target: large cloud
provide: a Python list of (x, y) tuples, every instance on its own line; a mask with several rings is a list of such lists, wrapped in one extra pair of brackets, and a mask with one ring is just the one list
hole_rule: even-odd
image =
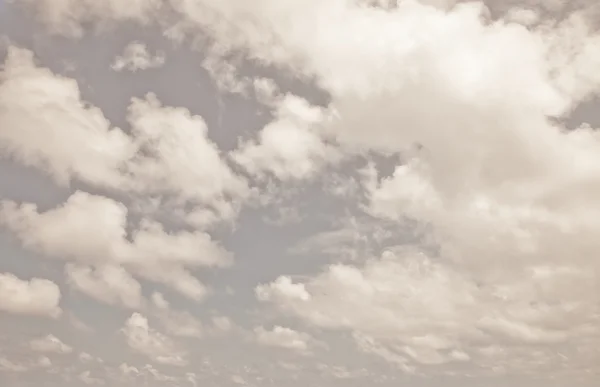
[(59, 304), (61, 296), (60, 289), (54, 282), (44, 279), (34, 278), (28, 281), (21, 279), (10, 273), (0, 273), (0, 310), (6, 312), (16, 314), (40, 316), (58, 317), (62, 312)]
[[(568, 132), (560, 123), (577, 105), (599, 93), (600, 39), (581, 11), (554, 23), (535, 13), (512, 10), (506, 20), (492, 21), (482, 3), (471, 2), (446, 10), (454, 1), (400, 2), (335, 0), (260, 0), (252, 2), (213, 0), (179, 0), (170, 2), (180, 17), (166, 32), (168, 36), (209, 35), (221, 50), (235, 49), (256, 61), (289, 70), (303, 79), (311, 79), (330, 96), (326, 107), (317, 110), (331, 119), (316, 128), (276, 112), (275, 120), (260, 133), (257, 141), (245, 143), (231, 156), (254, 177), (269, 173), (283, 179), (313, 176), (327, 163), (332, 151), (324, 139), (334, 138), (348, 154), (392, 153), (404, 160), (388, 178), (374, 171), (364, 182), (365, 199), (359, 206), (376, 219), (402, 226), (407, 217), (429, 230), (428, 240), (405, 252), (395, 247), (353, 265), (337, 264), (299, 282), (285, 276), (257, 288), (259, 298), (315, 326), (350, 331), (362, 349), (379, 355), (409, 371), (416, 367), (469, 362), (483, 370), (584, 372), (585, 359), (592, 356), (599, 343), (599, 279), (600, 141), (597, 131), (585, 126)], [(26, 141), (16, 133), (2, 134), (8, 152), (19, 161), (47, 169), (60, 179), (76, 178), (107, 187), (126, 187), (127, 192), (165, 197), (181, 208), (188, 202), (196, 204), (196, 224), (210, 223), (210, 216), (225, 218), (237, 210), (231, 199), (243, 197), (246, 183), (234, 176), (213, 145), (205, 139), (203, 121), (181, 109), (162, 107), (154, 96), (132, 102), (130, 109), (131, 137), (111, 128), (96, 110), (81, 103), (74, 84), (33, 66), (22, 52), (10, 56), (2, 77), (18, 81), (5, 83), (2, 103), (25, 114), (44, 110), (15, 106), (8, 97), (16, 92), (43, 107), (49, 105), (30, 91), (42, 81), (52, 80), (48, 93), (60, 87), (66, 90), (56, 93), (60, 114), (47, 116), (66, 124), (83, 122), (103, 146), (87, 148), (74, 157)], [(129, 266), (139, 275), (155, 281), (174, 269), (170, 284), (198, 290), (197, 283), (181, 281), (186, 266), (198, 263), (179, 250), (141, 269), (136, 263), (139, 256), (169, 248), (173, 235), (166, 236), (154, 223), (144, 223), (141, 229), (153, 238), (128, 241), (124, 238), (124, 212), (107, 201), (97, 216), (109, 232), (94, 240), (92, 250), (82, 242), (68, 247), (54, 241), (56, 229), (40, 226), (46, 213), (8, 203), (4, 209), (5, 222), (28, 244), (51, 255), (89, 256), (108, 250), (105, 238), (118, 242), (109, 253), (115, 263)], [(150, 20), (151, 2), (139, 2), (126, 14), (115, 2), (104, 2), (114, 6), (109, 14), (94, 6), (78, 13), (56, 12), (56, 24), (115, 19)], [(148, 334), (147, 322), (139, 315), (129, 322)], [(65, 223), (71, 240), (86, 228)], [(68, 4), (57, 0), (44, 0), (38, 6)], [(75, 158), (89, 157), (89, 165), (77, 165)], [(21, 125), (25, 130), (40, 123), (36, 121)], [(18, 124), (21, 115), (7, 117)], [(188, 162), (203, 167), (188, 169)]]
[(138, 313), (134, 313), (125, 323), (125, 325), (121, 330), (125, 337), (128, 345), (133, 350), (141, 354), (158, 363), (179, 366), (187, 364), (184, 354), (180, 352), (174, 342), (168, 337), (150, 327), (146, 317)]
[[(272, 302), (286, 311), (321, 327), (351, 331), (364, 349), (378, 354), (409, 369), (415, 364), (436, 364), (472, 360), (488, 367), (491, 361), (506, 362), (515, 368), (522, 360), (517, 354), (525, 346), (543, 351), (546, 361), (558, 367), (574, 367), (586, 359), (577, 355), (577, 349), (589, 348), (597, 345), (598, 300), (597, 291), (597, 277), (587, 270), (575, 267), (533, 267), (528, 271), (507, 270), (515, 277), (492, 280), (485, 280), (471, 272), (438, 259), (429, 258), (421, 253), (388, 251), (380, 258), (370, 260), (363, 266), (335, 265), (317, 277), (306, 282), (294, 283), (284, 276), (273, 284), (259, 286), (256, 291), (260, 299)], [(490, 348), (501, 348), (496, 357), (488, 352)], [(570, 356), (568, 361), (556, 354), (562, 351)], [(596, 344), (588, 343), (594, 337)]]
[(113, 22), (134, 21), (142, 24), (146, 24), (153, 20), (161, 8), (162, 0), (134, 0), (125, 5), (120, 0), (102, 0), (98, 1), (90, 0), (17, 0), (22, 3), (33, 8), (38, 18), (43, 21), (51, 32), (79, 38), (84, 32), (83, 24), (94, 23), (100, 26)]
[(123, 183), (118, 171), (124, 161), (133, 155), (135, 149), (129, 138), (119, 128), (112, 128), (100, 110), (82, 101), (77, 83), (73, 80), (55, 75), (47, 69), (38, 67), (34, 63), (33, 53), (27, 50), (10, 47), (6, 60), (0, 74), (0, 121), (2, 125), (0, 132), (0, 151), (2, 156), (7, 156), (23, 164), (39, 168), (47, 172), (60, 182), (65, 183), (74, 178), (100, 185), (117, 186)]
[(300, 179), (313, 177), (325, 165), (336, 160), (338, 156), (336, 149), (326, 143), (321, 137), (317, 130), (327, 121), (327, 116), (323, 109), (311, 105), (305, 100), (292, 95), (286, 95), (273, 101), (276, 111), (274, 120), (264, 127), (259, 134), (259, 142), (250, 141), (242, 144), (240, 148), (232, 153), (232, 158), (252, 175), (262, 179), (265, 175), (271, 174), (282, 180)]
[(36, 66), (32, 53), (27, 50), (10, 47), (4, 67), (0, 73), (0, 121), (2, 125), (0, 132), (0, 155), (24, 164), (44, 170), (61, 183), (77, 180), (93, 185), (150, 199), (150, 205), (141, 206), (147, 211), (157, 210), (156, 206), (170, 209), (172, 216), (180, 217), (194, 225), (202, 227), (220, 220), (234, 217), (239, 207), (239, 203), (247, 194), (246, 182), (232, 172), (216, 147), (206, 136), (206, 125), (201, 117), (191, 115), (186, 109), (166, 107), (151, 93), (143, 99), (134, 98), (129, 108), (128, 121), (131, 126), (131, 136), (116, 128), (112, 128), (100, 110), (82, 100), (77, 83), (73, 80), (52, 73), (48, 69)]
[(129, 308), (137, 309), (141, 308), (143, 301), (140, 283), (133, 278), (126, 270), (119, 266), (111, 265), (104, 265), (93, 269), (89, 267), (70, 264), (66, 266), (66, 272), (69, 284), (75, 289), (93, 298), (105, 303), (113, 305), (122, 305)]
[[(4, 201), (0, 207), (0, 220), (3, 225), (14, 232), (26, 247), (53, 258), (95, 265), (121, 265), (142, 278), (165, 284), (194, 299), (202, 299), (206, 294), (206, 288), (188, 271), (186, 267), (221, 267), (229, 265), (231, 261), (230, 254), (203, 232), (187, 232), (169, 233), (164, 231), (161, 225), (154, 222), (144, 221), (132, 236), (131, 241), (126, 238), (127, 209), (120, 203), (105, 197), (76, 192), (62, 206), (40, 213), (34, 205)], [(83, 284), (83, 279), (92, 275), (88, 270), (72, 267), (69, 271), (74, 284), (78, 287), (98, 296), (96, 287), (108, 281), (102, 273), (106, 268), (96, 273), (93, 288), (91, 283)], [(135, 283), (121, 274), (118, 278), (111, 275), (110, 282), (121, 278), (119, 286), (122, 290)], [(127, 304), (138, 303), (139, 299), (126, 296)], [(106, 301), (114, 299), (106, 294), (102, 297)]]

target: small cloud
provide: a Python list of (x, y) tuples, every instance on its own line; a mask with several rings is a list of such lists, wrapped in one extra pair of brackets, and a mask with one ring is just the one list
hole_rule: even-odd
[(157, 51), (155, 55), (151, 55), (145, 44), (138, 42), (132, 42), (124, 48), (124, 53), (116, 58), (111, 67), (114, 71), (119, 72), (125, 70), (133, 72), (160, 67), (164, 65), (166, 59), (163, 51)]
[(44, 337), (30, 341), (30, 345), (31, 349), (37, 352), (65, 354), (71, 353), (74, 349), (72, 347), (64, 343), (54, 335), (50, 334)]

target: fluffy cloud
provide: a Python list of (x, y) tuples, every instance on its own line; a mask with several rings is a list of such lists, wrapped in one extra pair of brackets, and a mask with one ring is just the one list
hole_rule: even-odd
[(598, 313), (596, 289), (597, 278), (588, 271), (573, 267), (537, 267), (520, 273), (513, 269), (508, 271), (513, 277), (501, 278), (502, 272), (496, 272), (498, 278), (475, 277), (472, 272), (417, 252), (388, 251), (381, 258), (369, 260), (364, 266), (334, 265), (320, 275), (306, 283), (292, 283), (289, 279), (281, 278), (273, 284), (257, 287), (257, 293), (262, 300), (273, 302), (285, 311), (323, 328), (347, 330), (352, 333), (361, 348), (381, 356), (408, 369), (412, 369), (415, 365), (460, 362), (471, 360), (489, 366), (490, 356), (478, 358), (488, 347), (503, 347), (499, 361), (506, 361), (509, 366), (518, 366), (518, 358), (510, 359), (511, 353), (516, 354), (522, 345), (553, 348), (544, 352), (545, 360), (558, 368), (573, 366), (584, 359), (575, 357), (569, 358), (570, 363), (556, 354), (556, 350), (573, 351), (598, 333), (594, 327)]
[(131, 349), (141, 354), (158, 363), (179, 366), (187, 365), (187, 361), (183, 356), (171, 339), (150, 327), (147, 318), (138, 313), (134, 313), (126, 322), (121, 331), (125, 336), (127, 343)]
[(127, 7), (117, 0), (103, 0), (99, 1), (89, 0), (82, 1), (78, 0), (17, 0), (34, 10), (38, 18), (45, 23), (51, 32), (74, 37), (82, 37), (84, 30), (82, 24), (93, 23), (100, 27), (104, 26), (108, 23), (116, 21), (132, 21), (142, 24), (148, 24), (161, 9), (162, 0), (133, 0)]
[(124, 160), (132, 156), (135, 150), (133, 144), (123, 131), (117, 128), (112, 128), (100, 110), (82, 101), (77, 83), (73, 80), (56, 75), (44, 68), (37, 67), (34, 62), (33, 53), (27, 50), (10, 47), (4, 66), (0, 72), (0, 121), (2, 125), (0, 132), (0, 155), (9, 157), (21, 163), (44, 170), (60, 182), (67, 183), (72, 177), (91, 183), (110, 186), (120, 185), (124, 182), (118, 172)]
[(16, 314), (46, 316), (57, 318), (62, 312), (59, 304), (61, 296), (59, 287), (51, 281), (44, 279), (34, 278), (28, 281), (20, 279), (12, 274), (8, 273), (0, 273), (0, 310), (6, 312)]
[(70, 264), (65, 268), (69, 283), (73, 288), (95, 299), (108, 304), (115, 305), (122, 305), (129, 308), (138, 309), (142, 306), (143, 301), (143, 297), (141, 293), (141, 286), (123, 267), (107, 265), (94, 268)]
[(31, 51), (10, 47), (4, 68), (0, 71), (0, 120), (3, 124), (0, 133), (0, 155), (24, 164), (44, 170), (60, 182), (65, 183), (75, 179), (94, 185), (144, 198), (150, 204), (141, 206), (147, 211), (170, 210), (171, 216), (180, 217), (196, 226), (205, 226), (224, 219), (230, 219), (236, 215), (241, 200), (248, 194), (246, 182), (233, 173), (214, 144), (206, 136), (206, 125), (201, 117), (191, 115), (186, 109), (166, 107), (151, 93), (143, 99), (133, 98), (129, 108), (128, 121), (131, 127), (131, 136), (116, 128), (112, 128), (100, 110), (81, 100), (79, 89), (76, 81), (53, 74), (47, 69), (36, 66)]
[[(370, 246), (350, 264), (334, 264), (298, 281), (284, 275), (256, 289), (257, 297), (290, 315), (321, 328), (350, 333), (361, 350), (381, 356), (406, 371), (441, 369), (450, 364), (460, 371), (486, 372), (598, 371), (585, 360), (595, 358), (599, 342), (599, 285), (600, 145), (599, 132), (587, 126), (567, 131), (561, 124), (580, 103), (596, 96), (599, 90), (600, 38), (584, 11), (576, 11), (558, 21), (547, 19), (548, 12), (564, 11), (568, 2), (523, 1), (514, 9), (512, 0), (497, 20), (481, 2), (438, 1), (262, 0), (251, 2), (217, 0), (180, 0), (170, 2), (173, 20), (165, 34), (171, 37), (199, 36), (216, 41), (221, 54), (231, 48), (252, 60), (315, 82), (329, 98), (322, 108), (292, 96), (265, 103), (274, 110), (274, 119), (254, 139), (243, 143), (230, 157), (256, 179), (271, 175), (283, 180), (310, 178), (338, 157), (394, 155), (401, 161), (389, 176), (367, 168), (354, 210), (401, 233), (409, 221), (428, 233), (409, 248)], [(154, 95), (132, 100), (128, 117), (130, 135), (110, 125), (98, 110), (81, 101), (76, 83), (35, 66), (27, 52), (12, 49), (2, 73), (0, 107), (2, 155), (45, 170), (59, 181), (77, 180), (140, 197), (150, 197), (149, 212), (163, 210), (201, 228), (220, 219), (232, 219), (248, 192), (246, 182), (235, 175), (207, 135), (204, 121), (183, 109), (162, 106)], [(224, 265), (226, 260), (206, 233), (169, 233), (148, 219), (127, 239), (125, 209), (111, 200), (77, 193), (61, 208), (42, 212), (31, 206), (4, 202), (1, 221), (31, 249), (93, 266), (106, 258), (137, 276), (168, 285), (196, 299), (206, 292), (189, 268)], [(64, 0), (24, 1), (51, 15), (43, 18), (55, 31), (78, 34), (82, 24), (118, 20), (152, 21), (160, 4), (140, 1), (126, 9), (110, 0), (67, 11), (74, 4)], [(150, 328), (145, 318), (135, 313), (124, 328), (131, 347), (160, 363), (179, 362), (168, 339)], [(256, 329), (263, 343), (302, 347), (301, 333), (280, 328)], [(69, 212), (71, 208), (82, 209), (97, 221), (91, 225)], [(332, 233), (321, 245), (349, 239)], [(171, 311), (164, 299), (154, 299), (156, 308)], [(200, 259), (189, 251), (209, 251)], [(65, 137), (71, 141), (68, 145), (52, 140)], [(223, 66), (227, 75), (236, 72), (229, 66)], [(48, 129), (35, 138), (39, 126)], [(362, 234), (378, 231), (367, 227)]]
[(259, 327), (255, 328), (254, 332), (258, 343), (266, 346), (277, 347), (302, 352), (308, 351), (310, 343), (313, 340), (311, 336), (305, 333), (299, 332), (289, 328), (279, 326), (275, 326), (272, 330), (268, 330), (263, 327)]
[(165, 62), (165, 56), (163, 52), (158, 52), (153, 57), (148, 50), (145, 44), (136, 41), (129, 44), (124, 48), (123, 54), (116, 58), (111, 66), (112, 69), (119, 72), (125, 70), (135, 72), (139, 70), (143, 70), (161, 67)]
[(222, 158), (219, 149), (206, 137), (207, 129), (205, 122), (200, 116), (191, 116), (188, 110), (181, 108), (164, 107), (154, 95), (150, 94), (144, 99), (133, 99), (129, 109), (128, 120), (132, 126), (132, 133), (141, 152), (132, 159), (128, 169), (135, 178), (132, 189), (142, 194), (173, 196), (175, 203), (186, 204), (193, 209), (184, 215), (193, 223), (202, 223), (210, 222), (212, 217), (229, 219), (236, 214), (236, 203), (247, 194), (246, 182), (235, 175)]
[(32, 350), (39, 352), (47, 353), (68, 354), (74, 351), (72, 347), (64, 343), (54, 335), (50, 334), (46, 336), (41, 338), (31, 340), (29, 344)]
[(15, 363), (12, 361), (4, 357), (0, 357), (0, 371), (7, 372), (16, 372), (14, 373), (26, 372), (28, 369), (28, 367), (24, 365)]
[[(15, 233), (21, 240), (25, 247), (54, 258), (94, 265), (120, 265), (139, 276), (152, 281), (165, 284), (194, 299), (200, 299), (206, 295), (206, 289), (185, 267), (218, 267), (227, 266), (231, 260), (230, 254), (213, 241), (208, 234), (201, 232), (187, 232), (169, 233), (164, 231), (161, 225), (145, 220), (131, 237), (131, 241), (126, 238), (127, 209), (120, 203), (105, 197), (76, 192), (62, 206), (43, 212), (38, 212), (36, 206), (31, 204), (20, 205), (5, 201), (0, 205), (0, 222)], [(83, 278), (94, 279), (92, 287), (108, 286), (107, 281), (117, 281), (103, 274), (106, 268), (98, 270), (92, 278), (88, 270), (71, 268), (70, 273), (71, 278), (80, 289), (86, 281), (86, 290), (90, 294), (92, 284)], [(137, 286), (121, 271), (120, 290)], [(126, 302), (135, 302), (136, 294)], [(61, 223), (60, 229), (54, 226)], [(106, 301), (108, 293), (102, 298)], [(116, 273), (120, 269), (111, 269)]]
[(160, 321), (167, 333), (174, 336), (185, 337), (192, 337), (201, 338), (203, 335), (203, 330), (202, 323), (191, 315), (189, 312), (173, 310), (165, 299), (161, 293), (154, 293), (151, 298), (155, 311), (154, 313)]
[(335, 161), (338, 157), (335, 149), (324, 141), (314, 128), (326, 120), (326, 113), (317, 107), (310, 106), (306, 100), (288, 94), (276, 102), (275, 120), (262, 129), (259, 135), (259, 141), (242, 144), (241, 148), (232, 153), (232, 158), (250, 173), (260, 178), (269, 173), (282, 180), (308, 178), (315, 175), (326, 163)]
[(103, 379), (92, 377), (90, 371), (84, 371), (78, 375), (78, 379), (87, 385), (93, 385), (95, 384), (102, 385), (106, 382)]

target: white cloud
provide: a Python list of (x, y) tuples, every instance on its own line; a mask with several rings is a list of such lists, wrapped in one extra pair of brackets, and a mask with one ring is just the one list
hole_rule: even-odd
[(166, 299), (165, 299), (163, 294), (156, 292), (152, 294), (151, 299), (152, 302), (154, 306), (160, 310), (168, 310), (170, 307), (170, 305)]
[(507, 12), (505, 18), (509, 21), (522, 24), (528, 26), (536, 23), (539, 21), (540, 17), (539, 13), (532, 9), (526, 8), (510, 8)]
[(29, 369), (27, 366), (20, 364), (14, 362), (4, 357), (0, 356), (0, 371), (20, 373), (28, 371)]
[(85, 362), (89, 362), (93, 360), (93, 357), (89, 354), (85, 352), (80, 352), (78, 356), (80, 361)]
[(68, 354), (74, 351), (72, 347), (64, 343), (54, 335), (50, 334), (41, 338), (31, 340), (29, 344), (32, 350), (39, 352), (47, 353)]
[(125, 336), (127, 343), (131, 349), (141, 354), (158, 363), (179, 366), (187, 365), (187, 361), (184, 357), (185, 354), (178, 350), (175, 344), (170, 338), (150, 327), (147, 318), (138, 313), (133, 313), (127, 321), (121, 331)]
[(10, 157), (18, 162), (44, 170), (60, 182), (66, 183), (73, 177), (87, 182), (112, 186), (118, 186), (124, 182), (118, 172), (123, 161), (132, 156), (135, 150), (128, 136), (117, 128), (112, 128), (100, 110), (82, 101), (77, 83), (71, 79), (55, 75), (47, 69), (35, 66), (32, 52), (10, 46), (3, 68), (0, 72), (0, 121), (2, 125), (0, 132), (0, 155)]
[(223, 316), (214, 316), (212, 319), (212, 324), (217, 331), (222, 332), (227, 332), (231, 330), (234, 326), (233, 322), (227, 317)]
[(60, 289), (54, 282), (44, 279), (34, 278), (28, 281), (22, 280), (10, 273), (0, 273), (0, 311), (16, 314), (46, 316), (57, 318), (62, 312), (59, 304), (61, 296)]
[(151, 298), (155, 309), (154, 313), (161, 323), (168, 334), (181, 337), (190, 337), (201, 338), (203, 335), (203, 327), (201, 322), (190, 313), (186, 311), (173, 310), (162, 294), (157, 292), (153, 293)]
[(254, 329), (256, 340), (259, 344), (266, 346), (277, 347), (302, 352), (306, 352), (309, 350), (309, 346), (313, 340), (311, 336), (305, 333), (296, 331), (290, 328), (279, 326), (274, 326), (272, 330), (268, 330), (263, 327), (258, 327)]
[[(200, 300), (206, 295), (207, 289), (184, 267), (218, 267), (230, 265), (231, 259), (230, 254), (212, 240), (208, 234), (201, 232), (186, 232), (168, 233), (164, 231), (161, 225), (150, 221), (142, 221), (139, 229), (135, 230), (130, 241), (126, 239), (127, 209), (120, 203), (105, 197), (92, 195), (79, 191), (71, 196), (62, 206), (40, 213), (35, 205), (29, 204), (18, 205), (12, 202), (2, 202), (0, 206), (0, 222), (14, 232), (21, 240), (24, 246), (51, 257), (85, 264), (102, 265), (121, 265), (129, 271), (146, 279), (171, 286), (188, 297)], [(112, 280), (102, 275), (102, 270), (95, 274), (94, 287), (98, 288), (104, 282)], [(126, 274), (121, 272), (121, 279), (126, 281), (118, 286), (129, 288), (134, 285), (131, 278), (125, 278)], [(76, 273), (81, 280), (85, 271), (72, 269), (71, 278)], [(132, 307), (136, 297), (135, 293), (126, 302)], [(105, 303), (109, 296), (108, 292), (102, 296)], [(61, 228), (56, 228), (54, 224), (61, 224)], [(88, 286), (87, 293), (93, 292)], [(79, 281), (79, 287), (83, 286), (83, 282)], [(100, 296), (96, 290), (96, 299)]]
[(102, 385), (106, 383), (103, 379), (92, 377), (90, 371), (84, 371), (78, 375), (78, 379), (84, 383), (84, 384), (91, 385), (97, 384)]
[(194, 225), (203, 227), (222, 220), (230, 220), (235, 217), (241, 203), (249, 192), (245, 180), (235, 175), (221, 156), (217, 146), (206, 137), (207, 129), (202, 117), (191, 115), (187, 109), (162, 106), (154, 94), (148, 94), (145, 99), (133, 98), (129, 107), (127, 120), (131, 127), (131, 137), (118, 128), (113, 128), (99, 109), (82, 100), (77, 83), (71, 79), (56, 75), (45, 68), (37, 67), (30, 51), (11, 46), (0, 76), (3, 81), (0, 87), (0, 120), (3, 124), (0, 133), (0, 155), (43, 170), (60, 182), (65, 184), (74, 179), (115, 191), (140, 196), (140, 208), (151, 211), (167, 211), (171, 217), (180, 217)]
[(291, 278), (286, 276), (282, 276), (272, 283), (265, 285), (259, 285), (256, 289), (257, 298), (262, 301), (272, 300), (275, 297), (281, 297), (285, 299), (292, 299), (301, 302), (305, 302), (310, 300), (311, 296), (306, 290), (304, 284), (293, 283)]
[(94, 332), (94, 329), (84, 322), (78, 317), (71, 312), (67, 314), (67, 319), (72, 326), (78, 330), (84, 332), (90, 333)]
[(98, 27), (103, 27), (107, 22), (120, 21), (133, 21), (143, 25), (149, 23), (161, 9), (161, 0), (132, 0), (126, 7), (120, 0), (103, 0), (99, 1), (91, 0), (16, 0), (30, 7), (41, 21), (45, 23), (51, 32), (73, 37), (81, 37), (85, 31), (82, 24), (93, 23)]
[(143, 303), (143, 299), (140, 283), (131, 276), (126, 270), (119, 266), (107, 265), (97, 267), (93, 269), (87, 266), (79, 266), (70, 264), (66, 266), (66, 272), (69, 284), (75, 289), (95, 299), (108, 304), (115, 305), (122, 305), (128, 308), (139, 309)]
[(242, 144), (240, 148), (232, 153), (232, 158), (250, 173), (260, 178), (269, 173), (282, 180), (309, 178), (315, 175), (325, 164), (335, 162), (339, 157), (335, 148), (325, 143), (318, 133), (315, 127), (326, 120), (326, 114), (319, 108), (311, 105), (305, 100), (292, 95), (286, 95), (277, 102), (277, 109), (274, 120), (261, 130), (258, 142), (250, 141)]
[(39, 365), (37, 366), (44, 368), (48, 368), (52, 366), (52, 363), (50, 359), (46, 356), (41, 356), (38, 360), (37, 364)]
[(137, 178), (132, 189), (142, 194), (172, 195), (179, 201), (190, 204), (193, 208), (187, 216), (190, 221), (202, 224), (212, 219), (204, 220), (205, 213), (212, 213), (219, 218), (231, 219), (237, 212), (236, 203), (247, 194), (247, 183), (235, 175), (221, 157), (219, 148), (206, 137), (207, 129), (205, 122), (200, 116), (192, 116), (187, 109), (162, 106), (154, 94), (148, 94), (145, 99), (133, 99), (129, 109), (128, 120), (132, 126), (132, 132), (141, 151), (131, 162), (128, 170)]
[[(353, 333), (360, 347), (403, 366), (467, 361), (484, 362), (468, 352), (490, 345), (502, 345), (507, 352), (517, 351), (520, 345), (545, 345), (559, 348), (588, 340), (589, 330), (598, 312), (593, 291), (594, 276), (580, 269), (543, 271), (543, 276), (533, 276), (524, 271), (519, 277), (499, 278), (474, 277), (459, 266), (454, 268), (442, 261), (409, 251), (384, 254), (382, 258), (367, 261), (363, 266), (333, 265), (322, 274), (307, 282), (294, 284), (284, 278), (272, 284), (257, 288), (261, 299), (275, 303), (284, 311), (323, 328), (347, 330)], [(299, 298), (289, 290), (292, 286), (303, 289), (306, 296)], [(558, 367), (565, 366), (564, 361), (556, 357), (547, 360)], [(517, 271), (512, 270), (507, 273), (514, 275)]]
[[(569, 132), (552, 118), (566, 119), (575, 106), (599, 93), (599, 36), (582, 10), (558, 22), (547, 20), (545, 11), (555, 12), (590, 2), (526, 1), (493, 23), (482, 2), (467, 2), (450, 9), (454, 1), (425, 1), (261, 0), (254, 2), (218, 0), (179, 0), (171, 3), (178, 13), (167, 13), (182, 23), (170, 22), (166, 36), (209, 36), (223, 52), (234, 47), (254, 62), (278, 68), (315, 82), (330, 98), (321, 109), (291, 97), (278, 102), (273, 88), (258, 85), (259, 100), (274, 109), (275, 117), (254, 139), (243, 144), (230, 156), (256, 179), (268, 174), (284, 180), (310, 178), (342, 152), (368, 157), (374, 153), (395, 154), (403, 161), (390, 176), (382, 178), (375, 169), (363, 182), (366, 198), (355, 206), (385, 224), (394, 224), (399, 235), (406, 218), (427, 230), (426, 240), (405, 251), (369, 247), (350, 264), (331, 264), (320, 273), (297, 280), (285, 275), (256, 289), (257, 297), (304, 321), (326, 329), (351, 333), (360, 349), (387, 359), (409, 373), (453, 362), (461, 373), (468, 362), (480, 372), (531, 372), (545, 367), (552, 372), (598, 369), (587, 361), (597, 355), (599, 331), (598, 261), (600, 216), (600, 135), (587, 126)], [(110, 126), (99, 111), (82, 102), (75, 83), (33, 66), (27, 52), (12, 49), (2, 76), (0, 108), (2, 153), (22, 163), (44, 169), (58, 181), (81, 180), (89, 184), (150, 198), (149, 211), (162, 210), (202, 228), (222, 219), (233, 219), (248, 191), (245, 181), (233, 173), (215, 145), (206, 138), (205, 122), (184, 109), (163, 107), (153, 95), (133, 100), (129, 110), (130, 135)], [(4, 203), (2, 220), (30, 249), (80, 262), (84, 256), (94, 265), (102, 254), (135, 275), (173, 287), (195, 299), (206, 291), (190, 272), (190, 267), (223, 265), (224, 260), (208, 253), (209, 261), (198, 259), (188, 251), (219, 251), (207, 235), (196, 233), (169, 234), (156, 224), (146, 220), (129, 241), (125, 236), (126, 211), (116, 202), (85, 198), (79, 193), (64, 208), (80, 205), (100, 223), (96, 229), (77, 216), (43, 217), (55, 213)], [(156, 2), (136, 2), (129, 8), (111, 1), (91, 3), (60, 0), (26, 1), (46, 13), (45, 21), (56, 31), (79, 34), (81, 24), (120, 20), (150, 21), (159, 7)], [(142, 315), (129, 322), (143, 332), (134, 343), (136, 348), (158, 348), (164, 337), (151, 330)], [(223, 79), (235, 81), (235, 68), (224, 65)], [(278, 332), (259, 330), (268, 339)], [(56, 142), (54, 138), (69, 138), (69, 143)], [(372, 228), (356, 232), (372, 235)], [(159, 310), (170, 308), (159, 300)]]
[(120, 71), (127, 70), (133, 72), (161, 67), (165, 62), (165, 54), (158, 50), (154, 56), (150, 54), (145, 44), (136, 41), (130, 43), (125, 47), (122, 55), (115, 58), (111, 68), (116, 71)]

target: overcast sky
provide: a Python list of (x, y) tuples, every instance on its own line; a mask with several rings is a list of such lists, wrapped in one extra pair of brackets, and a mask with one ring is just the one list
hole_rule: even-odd
[(600, 384), (600, 223), (600, 87), (600, 4), (595, 0), (245, 0), (0, 0), (0, 385), (4, 387), (161, 386), (350, 387), (377, 386), (438, 387), (591, 387)]

